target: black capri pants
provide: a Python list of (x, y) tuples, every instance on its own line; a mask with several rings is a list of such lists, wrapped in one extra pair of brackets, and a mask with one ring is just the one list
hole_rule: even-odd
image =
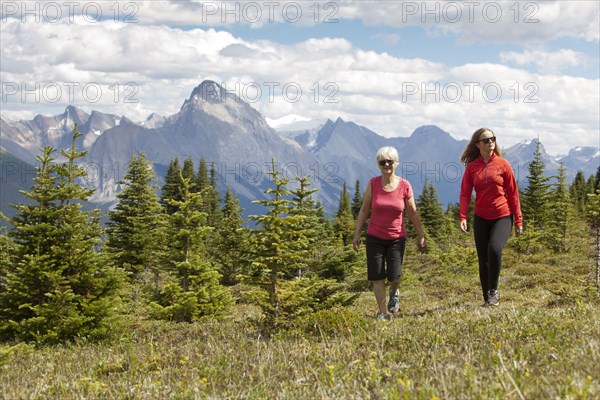
[(366, 234), (366, 249), (368, 276), (368, 280), (373, 281), (388, 279), (388, 281), (393, 282), (400, 280), (402, 275), (402, 264), (406, 241), (406, 237), (390, 240), (384, 240), (372, 235)]

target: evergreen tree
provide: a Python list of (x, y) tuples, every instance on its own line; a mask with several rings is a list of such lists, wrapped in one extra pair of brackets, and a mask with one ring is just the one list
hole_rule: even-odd
[(317, 242), (321, 239), (325, 229), (320, 223), (319, 216), (319, 211), (315, 206), (312, 196), (318, 189), (310, 189), (310, 181), (308, 176), (302, 177), (296, 176), (296, 179), (299, 183), (299, 187), (291, 191), (293, 198), (291, 206), (290, 214), (304, 216), (303, 220), (299, 222), (300, 230), (304, 231), (306, 237), (308, 250), (307, 256), (301, 263), (297, 265), (297, 276), (302, 276), (302, 271), (308, 268), (318, 255), (317, 246)]
[[(6, 292), (6, 283), (7, 277), (9, 270), (9, 266), (12, 265), (14, 254), (18, 251), (14, 242), (5, 232), (6, 228), (0, 226), (0, 293)], [(7, 218), (0, 212), (0, 218), (9, 222), (11, 221)]]
[[(310, 253), (310, 241), (314, 233), (311, 229), (310, 218), (295, 209), (294, 201), (286, 199), (291, 193), (286, 186), (289, 180), (280, 176), (280, 172), (275, 169), (275, 163), (273, 159), (270, 174), (273, 178), (274, 188), (269, 188), (264, 192), (271, 196), (268, 200), (258, 200), (254, 203), (263, 204), (268, 210), (265, 215), (249, 217), (258, 222), (259, 229), (255, 231), (254, 246), (256, 250), (253, 266), (255, 269), (252, 274), (256, 282), (263, 290), (255, 294), (256, 299), (262, 308), (265, 316), (265, 327), (271, 331), (289, 326), (295, 317), (333, 306), (351, 304), (359, 294), (352, 294), (345, 291), (343, 283), (313, 275), (306, 274), (300, 278), (294, 278), (293, 269), (302, 264)], [(309, 205), (310, 201), (305, 201), (313, 190), (307, 190), (308, 178), (300, 178), (305, 183), (297, 190), (295, 204)]]
[(430, 185), (425, 179), (423, 190), (416, 202), (422, 224), (424, 228), (433, 238), (437, 238), (440, 235), (445, 223), (445, 217), (438, 198), (437, 192), (433, 184)]
[(222, 284), (230, 286), (239, 283), (242, 275), (246, 273), (250, 264), (249, 253), (249, 233), (248, 229), (243, 227), (242, 209), (239, 206), (239, 199), (232, 194), (231, 190), (227, 187), (224, 203), (221, 222), (217, 226), (215, 230), (216, 238), (214, 242), (213, 250), (211, 257), (221, 274), (222, 278)]
[(335, 234), (341, 238), (344, 246), (348, 245), (352, 242), (355, 226), (355, 219), (353, 218), (349, 194), (347, 190), (346, 182), (344, 182), (341, 193), (338, 207), (334, 221), (334, 226)]
[(104, 258), (96, 250), (102, 234), (99, 211), (82, 211), (81, 202), (86, 201), (93, 191), (77, 184), (79, 180), (87, 175), (84, 169), (76, 164), (76, 160), (86, 155), (76, 149), (76, 140), (81, 134), (75, 125), (70, 150), (60, 150), (67, 163), (59, 165), (54, 164), (53, 147), (43, 147), (37, 159), (39, 163), (31, 192), (21, 192), (32, 200), (34, 204), (14, 206), (18, 212), (12, 220), (13, 228), (10, 233), (15, 245), (15, 254), (3, 279), (4, 290), (0, 291), (0, 336), (7, 338), (50, 343), (68, 341), (78, 337), (100, 337), (107, 334), (114, 310), (117, 291), (120, 285), (119, 276), (115, 270), (106, 267)]
[(525, 223), (527, 223), (530, 229), (537, 230), (541, 230), (546, 226), (547, 218), (547, 213), (549, 197), (549, 177), (543, 176), (545, 165), (541, 157), (541, 142), (537, 140), (534, 154), (534, 158), (528, 166), (528, 177), (527, 175), (528, 184), (523, 194), (522, 203), (522, 210)]
[(204, 158), (201, 158), (199, 162), (198, 172), (196, 176), (196, 187), (199, 192), (201, 192), (207, 189), (209, 185), (208, 171), (206, 161)]
[(214, 163), (212, 163), (210, 171), (208, 191), (206, 195), (207, 199), (208, 221), (209, 225), (214, 227), (218, 225), (221, 219), (221, 214), (220, 199), (219, 192), (217, 188), (217, 176), (215, 168)]
[(570, 196), (577, 210), (580, 215), (585, 211), (585, 205), (587, 201), (587, 186), (584, 175), (583, 171), (579, 170), (577, 173), (570, 187)]
[(362, 193), (360, 189), (360, 182), (357, 178), (355, 186), (355, 191), (354, 196), (352, 202), (352, 214), (355, 221), (357, 217), (363, 202)]
[(549, 204), (549, 210), (548, 220), (553, 222), (545, 231), (545, 241), (555, 252), (562, 252), (566, 250), (567, 231), (571, 217), (571, 212), (572, 205), (570, 200), (568, 187), (566, 181), (566, 173), (562, 161), (559, 168), (559, 174), (556, 178), (556, 182), (553, 189), (550, 193)]
[(589, 225), (592, 229), (596, 236), (596, 268), (595, 272), (596, 278), (596, 286), (600, 289), (600, 190), (598, 190), (593, 194), (588, 194), (588, 206), (586, 211), (586, 215), (587, 221)]
[(594, 189), (592, 193), (595, 194), (600, 188), (600, 166), (598, 166), (597, 171), (595, 175), (594, 182)]
[(113, 211), (108, 214), (109, 219), (107, 231), (108, 238), (106, 247), (116, 266), (121, 267), (133, 277), (137, 279), (142, 271), (150, 271), (156, 273), (157, 262), (154, 252), (159, 236), (161, 206), (154, 191), (156, 187), (151, 184), (155, 176), (150, 164), (143, 152), (138, 156), (132, 156), (125, 178), (118, 183), (124, 186), (123, 190), (117, 194), (118, 203)]
[(589, 197), (586, 195), (591, 194), (594, 194), (595, 192), (595, 179), (594, 175), (590, 175), (587, 181), (586, 188), (586, 194), (585, 204), (587, 205), (589, 202)]
[(292, 193), (286, 188), (290, 180), (281, 176), (281, 172), (275, 169), (275, 163), (272, 159), (272, 169), (267, 173), (272, 176), (274, 188), (268, 188), (264, 192), (271, 197), (266, 200), (256, 200), (252, 203), (261, 204), (267, 208), (267, 213), (263, 215), (251, 215), (251, 219), (257, 222), (259, 228), (255, 232), (255, 258), (253, 263), (255, 281), (263, 290), (262, 294), (258, 294), (257, 300), (264, 312), (268, 328), (275, 328), (286, 319), (280, 304), (285, 294), (285, 286), (282, 281), (286, 277), (293, 276), (293, 268), (306, 257), (308, 241), (305, 232), (301, 229), (301, 225), (305, 218), (303, 215), (295, 215), (290, 213), (290, 200), (285, 198)]
[(165, 177), (165, 182), (162, 188), (160, 202), (167, 214), (172, 214), (176, 211), (175, 206), (171, 205), (171, 200), (181, 201), (182, 196), (181, 193), (182, 186), (181, 177), (181, 168), (178, 159), (174, 158), (170, 163), (170, 164)]
[[(198, 188), (196, 182), (197, 178), (195, 174), (193, 160), (189, 157), (184, 160), (182, 171), (182, 176), (183, 180), (188, 179), (190, 183), (190, 189), (189, 190), (193, 192), (197, 192)], [(180, 186), (183, 186), (183, 181), (182, 181)]]
[(192, 322), (204, 316), (220, 314), (229, 307), (232, 301), (230, 293), (219, 284), (219, 274), (212, 267), (208, 261), (206, 255), (208, 251), (204, 244), (204, 238), (211, 229), (206, 223), (207, 215), (199, 210), (202, 203), (202, 193), (191, 193), (191, 187), (192, 179), (182, 177), (183, 184), (182, 201), (171, 201), (176, 207), (177, 211), (168, 217), (166, 229), (166, 237), (170, 240), (165, 260), (166, 268), (174, 282), (168, 283), (160, 293), (156, 302), (151, 303), (154, 317), (178, 321)]

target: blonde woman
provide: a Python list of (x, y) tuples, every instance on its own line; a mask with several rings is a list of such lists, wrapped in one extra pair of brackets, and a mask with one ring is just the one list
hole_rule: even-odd
[(480, 280), (485, 306), (499, 306), (498, 284), (502, 261), (502, 250), (511, 232), (514, 221), (516, 235), (521, 234), (523, 225), (518, 188), (513, 171), (508, 161), (500, 156), (494, 132), (487, 128), (481, 128), (474, 132), (460, 159), (466, 166), (461, 185), (460, 198), (460, 227), (463, 232), (467, 233), (467, 216), (473, 188), (476, 195), (475, 199), (473, 229), (479, 264), (479, 270)]

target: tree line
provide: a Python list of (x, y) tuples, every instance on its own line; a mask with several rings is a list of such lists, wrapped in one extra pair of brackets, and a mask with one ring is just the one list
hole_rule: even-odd
[[(214, 167), (201, 158), (196, 168), (192, 159), (171, 160), (162, 188), (154, 185), (155, 176), (151, 164), (142, 153), (133, 156), (120, 186), (116, 206), (106, 215), (108, 222), (102, 227), (100, 210), (84, 211), (81, 204), (94, 192), (79, 183), (86, 173), (76, 162), (87, 153), (76, 148), (76, 140), (81, 134), (75, 125), (71, 147), (60, 151), (65, 163), (55, 163), (56, 150), (48, 146), (41, 148), (33, 186), (24, 193), (31, 203), (13, 205), (18, 213), (10, 221), (11, 228), (0, 233), (0, 339), (49, 343), (71, 341), (81, 337), (99, 339), (110, 334), (111, 327), (125, 315), (192, 323), (203, 318), (227, 315), (236, 304), (246, 303), (259, 307), (257, 322), (268, 332), (289, 326), (298, 317), (324, 309), (351, 304), (367, 287), (364, 254), (354, 252), (351, 245), (357, 214), (362, 202), (361, 182), (356, 180), (353, 198), (344, 182), (335, 216), (327, 218), (308, 177), (296, 176), (295, 189), (271, 161), (270, 187), (265, 190), (265, 199), (253, 202), (264, 206), (264, 213), (245, 220), (238, 200), (228, 187), (221, 199)], [(528, 186), (520, 193), (526, 230), (514, 243), (520, 252), (532, 252), (547, 249), (557, 252), (568, 251), (567, 233), (574, 222), (585, 218), (596, 232), (600, 251), (600, 169), (586, 180), (580, 171), (571, 185), (567, 185), (564, 166), (553, 180), (545, 176), (539, 144), (529, 167)], [(459, 207), (451, 203), (443, 210), (433, 184), (426, 182), (416, 202), (429, 243), (428, 251), (435, 262), (460, 269), (475, 261), (474, 250), (463, 248), (464, 240), (457, 228)], [(409, 235), (415, 235), (407, 219)]]

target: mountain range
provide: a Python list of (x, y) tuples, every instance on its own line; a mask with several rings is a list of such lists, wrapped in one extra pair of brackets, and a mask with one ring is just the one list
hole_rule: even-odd
[[(360, 181), (362, 191), (369, 178), (379, 173), (375, 161), (375, 154), (382, 145), (396, 146), (400, 156), (399, 174), (410, 181), (417, 197), (422, 190), (425, 181), (435, 184), (442, 205), (458, 201), (460, 182), (464, 168), (458, 160), (468, 141), (454, 139), (451, 135), (434, 125), (420, 126), (410, 136), (386, 138), (367, 128), (342, 119), (330, 120), (315, 128), (288, 131), (280, 120), (277, 132), (269, 125), (266, 118), (239, 97), (212, 81), (206, 80), (196, 87), (177, 113), (166, 117), (153, 113), (145, 121), (135, 122), (126, 117), (94, 111), (89, 114), (74, 106), (68, 106), (63, 114), (52, 116), (37, 115), (31, 120), (12, 121), (0, 117), (0, 153), (1, 173), (0, 210), (7, 216), (15, 213), (8, 204), (27, 200), (18, 191), (31, 187), (39, 147), (49, 145), (57, 149), (69, 147), (74, 123), (83, 134), (77, 145), (89, 152), (81, 162), (89, 174), (84, 184), (97, 190), (90, 199), (90, 206), (98, 206), (106, 211), (115, 203), (116, 195), (121, 189), (118, 183), (125, 173), (132, 155), (144, 151), (157, 173), (157, 184), (161, 186), (170, 161), (176, 157), (181, 161), (191, 156), (196, 166), (201, 157), (217, 171), (217, 184), (221, 192), (230, 187), (239, 198), (246, 215), (265, 211), (251, 201), (265, 197), (263, 191), (270, 185), (268, 173), (272, 159), (294, 187), (295, 175), (310, 176), (312, 186), (319, 188), (317, 196), (330, 216), (335, 212), (344, 180), (352, 196), (356, 179)], [(573, 148), (568, 155), (556, 159), (547, 154), (542, 147), (542, 154), (548, 176), (556, 175), (561, 161), (567, 169), (567, 182), (571, 182), (578, 170), (583, 170), (586, 177), (595, 173), (600, 163), (600, 150), (594, 147)], [(533, 157), (536, 141), (528, 140), (503, 150), (505, 157), (511, 162), (521, 186), (526, 181), (527, 166)]]

